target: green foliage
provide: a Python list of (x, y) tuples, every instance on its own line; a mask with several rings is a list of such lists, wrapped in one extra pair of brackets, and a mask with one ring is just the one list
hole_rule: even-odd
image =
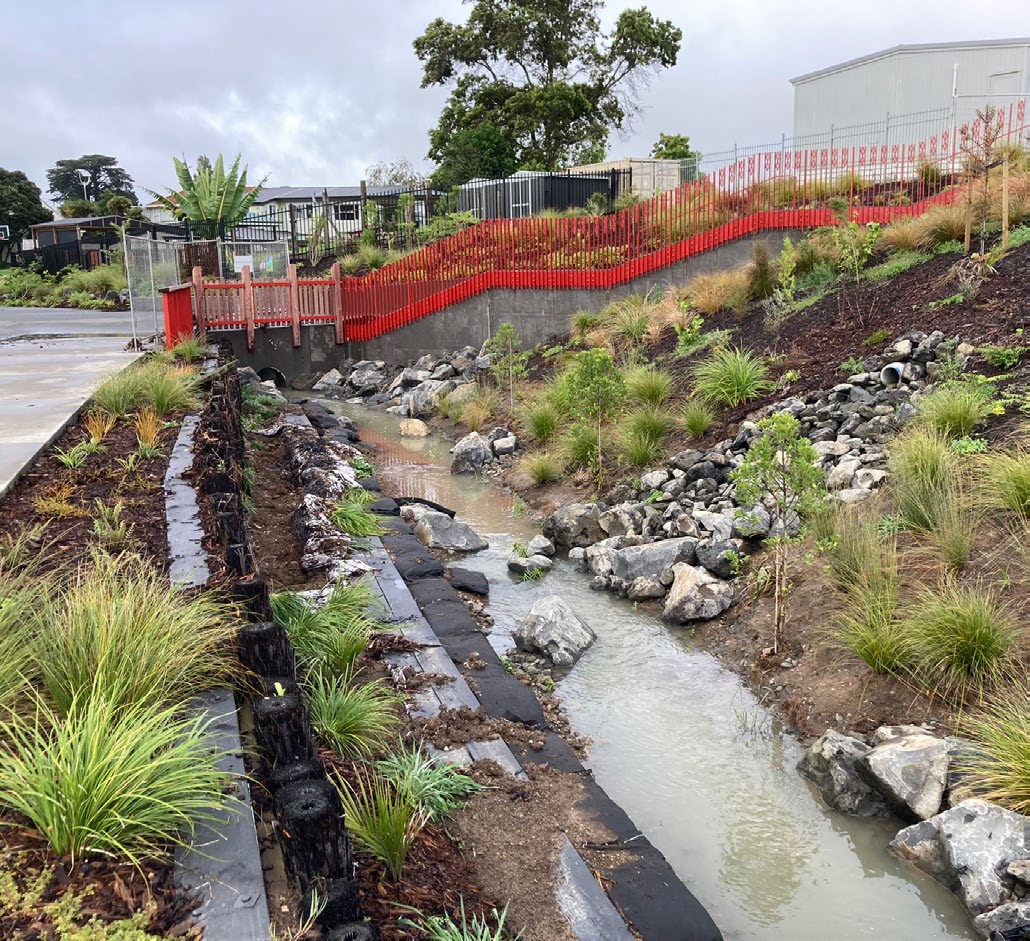
[(561, 475), (561, 462), (553, 456), (545, 452), (538, 452), (523, 459), (519, 467), (528, 475), (535, 485), (544, 485), (557, 481)]
[(953, 758), (955, 769), (967, 777), (965, 786), (971, 794), (1001, 805), (1017, 813), (1030, 814), (1030, 696), (1025, 687), (1016, 686), (1009, 692), (991, 698), (983, 709), (965, 717), (962, 729), (978, 747), (959, 751)]
[(714, 414), (710, 407), (703, 403), (695, 400), (689, 400), (684, 407), (682, 415), (684, 429), (693, 438), (702, 438), (711, 426), (714, 420)]
[(990, 365), (1000, 369), (1011, 370), (1017, 365), (1026, 348), (1019, 346), (1003, 346), (988, 344), (980, 346), (978, 352)]
[(142, 393), (139, 371), (130, 367), (108, 376), (94, 389), (92, 398), (95, 406), (102, 412), (115, 418), (122, 418), (141, 401)]
[(961, 252), (964, 241), (966, 221), (968, 211), (965, 205), (935, 206), (918, 219), (919, 243), (921, 247), (935, 250), (944, 245), (952, 245), (957, 242)]
[(753, 247), (752, 258), (746, 269), (747, 275), (747, 300), (760, 300), (771, 297), (779, 285), (776, 266), (765, 243), (761, 241), (756, 241)]
[(435, 216), (425, 225), (417, 229), (418, 242), (422, 245), (428, 245), (442, 240), (474, 226), (478, 224), (479, 220), (475, 213), (470, 211), (452, 212)]
[[(463, 897), (460, 904), (460, 920), (457, 921), (448, 914), (428, 916), (416, 911), (419, 920), (414, 921), (404, 916), (398, 923), (424, 933), (427, 941), (508, 941), (510, 935), (505, 929), (507, 907), (499, 914), (495, 908), (492, 912), (494, 927), (490, 926), (488, 917), (484, 915), (466, 915)], [(519, 941), (524, 934), (520, 931), (513, 941)]]
[(891, 331), (886, 328), (882, 328), (873, 332), (870, 336), (865, 339), (864, 344), (869, 347), (875, 347), (881, 345), (891, 338)]
[(1019, 247), (1030, 242), (1030, 225), (1023, 225), (1009, 231), (1009, 247), (1014, 248)]
[(375, 501), (374, 495), (360, 487), (352, 487), (339, 500), (333, 510), (332, 517), (334, 524), (351, 536), (366, 537), (379, 535), (382, 530), (376, 516), (367, 509), (368, 504)]
[(995, 412), (992, 391), (988, 386), (964, 382), (951, 382), (943, 385), (918, 400), (916, 420), (918, 425), (930, 428), (951, 439), (966, 437)]
[(246, 167), (240, 172), (240, 157), (239, 153), (226, 174), (222, 155), (218, 156), (213, 166), (199, 163), (194, 174), (184, 160), (173, 158), (179, 188), (163, 195), (150, 191), (153, 196), (178, 219), (186, 219), (201, 226), (203, 233), (210, 237), (221, 235), (220, 226), (231, 226), (245, 217), (260, 193), (264, 179), (248, 191)]
[(642, 468), (652, 466), (658, 462), (663, 453), (663, 447), (660, 441), (638, 432), (627, 431), (622, 434), (620, 445), (620, 453), (625, 462), (636, 468)]
[(659, 407), (665, 403), (672, 394), (674, 382), (672, 375), (667, 371), (653, 365), (648, 365), (635, 368), (626, 372), (625, 377), (627, 392), (630, 400), (644, 406)]
[(73, 159), (58, 160), (46, 173), (50, 194), (59, 202), (83, 198), (83, 181), (78, 171), (82, 170), (89, 174), (85, 189), (87, 199), (94, 202), (101, 202), (105, 196), (116, 195), (125, 196), (134, 206), (138, 201), (133, 190), (134, 182), (130, 175), (118, 165), (117, 157), (98, 154), (89, 154)]
[(377, 770), (400, 794), (405, 795), (416, 808), (428, 814), (431, 820), (438, 822), (463, 805), (470, 796), (482, 790), (482, 786), (447, 762), (431, 760), (418, 746), (403, 747), (377, 764)]
[(600, 426), (603, 420), (610, 418), (625, 399), (626, 391), (625, 382), (621, 373), (607, 352), (599, 349), (590, 349), (578, 353), (573, 357), (568, 373), (570, 388), (570, 407), (573, 417), (581, 421), (597, 424), (597, 473), (599, 480), (603, 474), (603, 462)]
[(704, 322), (704, 317), (700, 314), (696, 314), (687, 322), (674, 322), (673, 326), (677, 336), (676, 356), (681, 357), (688, 356), (705, 346), (706, 342), (701, 332)]
[(872, 254), (880, 233), (879, 223), (870, 223), (863, 227), (852, 219), (834, 229), (834, 240), (840, 254), (839, 267), (841, 273), (847, 276), (857, 284), (862, 270)]
[(837, 367), (839, 371), (849, 375), (863, 372), (865, 367), (863, 358), (854, 355), (847, 358)]
[(988, 452), (988, 445), (983, 439), (975, 438), (968, 436), (964, 436), (951, 441), (951, 448), (955, 453), (961, 456), (969, 456)]
[(118, 552), (125, 548), (128, 543), (128, 527), (127, 520), (123, 519), (124, 505), (121, 501), (117, 501), (111, 506), (106, 505), (100, 498), (95, 500), (96, 516), (93, 522), (92, 530), (101, 548), (109, 552)]
[(804, 295), (823, 291), (836, 280), (837, 275), (832, 265), (824, 260), (818, 260), (815, 265), (799, 275), (796, 280), (796, 294)]
[(944, 485), (938, 495), (938, 500), (933, 516), (933, 526), (929, 533), (932, 542), (948, 567), (954, 572), (960, 572), (970, 559), (981, 518), (980, 508), (970, 498), (963, 475), (957, 475)]
[(496, 124), (488, 119), (474, 125), (457, 128), (442, 144), (438, 168), (433, 172), (432, 181), (436, 188), (446, 190), (474, 179), (495, 179), (509, 176), (519, 168), (512, 143)]
[(181, 718), (180, 707), (153, 701), (119, 705), (107, 696), (105, 686), (99, 682), (75, 696), (63, 713), (55, 712), (38, 694), (33, 694), (34, 714), (29, 717), (11, 714), (0, 725), (0, 738), (5, 744), (0, 769), (0, 805), (26, 817), (58, 856), (70, 856), (73, 862), (93, 854), (109, 855), (139, 867), (147, 856), (161, 854), (168, 843), (181, 845), (198, 822), (211, 818), (222, 803), (231, 777), (217, 768), (206, 720)]
[(916, 251), (903, 251), (895, 254), (886, 261), (865, 270), (863, 277), (867, 280), (876, 282), (888, 280), (915, 266), (930, 260), (930, 255)]
[(690, 148), (690, 136), (679, 134), (672, 134), (660, 133), (657, 141), (651, 149), (651, 156), (656, 159), (673, 160), (689, 160), (700, 161), (702, 154)]
[(718, 404), (733, 407), (756, 398), (772, 389), (772, 383), (768, 377), (768, 365), (761, 357), (740, 349), (723, 348), (716, 349), (710, 357), (693, 368), (692, 373), (695, 385), (694, 392), (695, 397), (706, 404)]
[(541, 402), (526, 409), (523, 416), (526, 427), (533, 439), (542, 444), (546, 444), (552, 440), (557, 433), (560, 422), (560, 415), (553, 405), (546, 402)]
[(1018, 445), (1006, 450), (991, 452), (979, 462), (979, 484), (987, 505), (992, 508), (1015, 512), (1025, 517), (1030, 517), (1030, 449), (1025, 445)]
[(568, 431), (561, 442), (562, 452), (565, 461), (571, 468), (597, 467), (599, 449), (598, 444), (600, 435), (598, 427), (581, 423), (576, 423)]
[(943, 242), (937, 245), (934, 249), (935, 254), (958, 254), (962, 253), (964, 249), (964, 245), (962, 241), (957, 239)]
[(942, 499), (953, 490), (958, 472), (958, 457), (951, 448), (949, 439), (931, 426), (914, 429), (896, 438), (891, 447), (887, 467), (891, 474), (891, 491), (905, 525), (918, 531), (928, 532), (934, 529)]
[(578, 311), (571, 316), (569, 324), (571, 332), (576, 336), (583, 337), (592, 330), (596, 329), (603, 323), (603, 317), (599, 314), (588, 311)]
[(496, 333), (484, 344), (484, 353), (491, 356), (491, 370), (499, 386), (508, 390), (510, 409), (514, 411), (514, 398), (516, 383), (526, 376), (529, 353), (522, 350), (522, 342), (519, 333), (511, 323), (506, 322), (501, 324)]
[(8, 241), (0, 243), (0, 261), (4, 261), (10, 250), (11, 245), (19, 245), (22, 238), (28, 236), (31, 225), (47, 222), (52, 219), (52, 215), (42, 204), (40, 189), (30, 181), (23, 171), (0, 169), (0, 226), (7, 226), (11, 235)]
[(354, 675), (350, 670), (337, 676), (321, 669), (310, 672), (301, 689), (310, 711), (312, 726), (321, 740), (342, 757), (369, 758), (385, 745), (396, 731), (400, 722), (397, 711), (402, 700), (384, 680), (376, 680), (360, 685), (353, 684)]
[(993, 590), (977, 584), (959, 584), (950, 578), (936, 586), (919, 591), (905, 607), (902, 625), (913, 641), (916, 673), (928, 688), (936, 687), (961, 699), (971, 693), (981, 696), (987, 688), (998, 683), (1012, 664), (1018, 632), (1017, 621)]
[(346, 828), (356, 844), (386, 865), (390, 877), (395, 881), (399, 879), (410, 847), (429, 819), (428, 812), (416, 808), (409, 794), (394, 787), (381, 776), (359, 771), (356, 777), (356, 787), (338, 776), (336, 781), (344, 811)]
[(574, 0), (570, 3), (542, 0), (516, 4), (513, 0), (478, 0), (471, 8), (468, 23), (454, 24), (437, 17), (414, 42), (415, 53), (423, 65), (422, 87), (450, 86), (452, 90), (436, 126), (430, 133), (429, 158), (440, 162), (448, 158), (447, 143), (462, 130), (489, 121), (510, 145), (517, 165), (526, 169), (550, 169), (603, 159), (603, 145), (611, 129), (620, 127), (635, 110), (635, 83), (654, 70), (675, 64), (682, 33), (673, 23), (656, 19), (645, 9), (622, 11), (609, 34), (602, 31), (599, 0)]

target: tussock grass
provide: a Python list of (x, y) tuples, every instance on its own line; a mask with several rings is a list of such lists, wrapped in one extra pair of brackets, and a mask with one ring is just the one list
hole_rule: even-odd
[(461, 406), (458, 420), (465, 424), (471, 431), (480, 431), (489, 421), (493, 416), (499, 404), (499, 397), (496, 389), (479, 385), (474, 395)]
[(961, 572), (970, 559), (978, 530), (983, 518), (982, 509), (971, 496), (970, 489), (964, 475), (960, 474), (943, 485), (936, 511), (933, 515), (933, 525), (928, 534), (936, 551), (953, 573)]
[(40, 678), (58, 712), (66, 714), (75, 702), (98, 690), (113, 706), (127, 706), (137, 702), (180, 703), (188, 696), (231, 680), (239, 670), (233, 646), (237, 629), (231, 606), (208, 593), (189, 598), (168, 584), (167, 579), (148, 562), (127, 553), (114, 558), (97, 551), (90, 567), (82, 569), (64, 585), (52, 585), (41, 597), (33, 619), (37, 627), (31, 654)]
[(911, 252), (919, 248), (921, 235), (918, 225), (918, 219), (907, 217), (898, 220), (884, 227), (880, 236), (880, 244), (891, 252)]
[(141, 387), (140, 403), (151, 406), (161, 417), (174, 413), (188, 411), (196, 407), (194, 373), (156, 362), (140, 367)]
[(191, 363), (198, 362), (204, 359), (207, 354), (208, 344), (195, 335), (183, 336), (170, 350), (173, 361)]
[(909, 527), (922, 532), (932, 531), (940, 512), (940, 502), (943, 497), (954, 493), (959, 464), (959, 458), (951, 448), (948, 438), (932, 427), (916, 428), (897, 437), (891, 445), (887, 468), (891, 472), (890, 488), (902, 518)]
[(104, 378), (94, 390), (92, 396), (95, 408), (116, 419), (126, 416), (142, 400), (142, 384), (139, 370), (129, 367)]
[(387, 684), (379, 679), (359, 686), (353, 683), (353, 674), (349, 671), (338, 677), (317, 670), (312, 672), (304, 684), (303, 692), (311, 714), (312, 726), (323, 742), (343, 757), (369, 758), (385, 745), (397, 730), (400, 721), (396, 709), (404, 700)]
[(696, 365), (692, 371), (695, 397), (706, 404), (718, 404), (733, 407), (758, 397), (772, 389), (774, 385), (768, 377), (768, 367), (764, 359), (741, 349), (723, 348), (715, 350), (709, 358)]
[(1030, 517), (1030, 448), (1024, 443), (1006, 450), (991, 452), (983, 456), (978, 462), (978, 481), (981, 493), (988, 507), (1018, 513), (1025, 517)]
[(967, 750), (954, 757), (956, 769), (968, 775), (967, 787), (972, 793), (1022, 814), (1030, 814), (1030, 695), (1024, 685), (989, 700), (983, 710), (967, 716), (963, 724), (965, 733), (980, 747), (976, 750)]
[(682, 418), (684, 430), (693, 438), (701, 438), (711, 426), (715, 418), (713, 410), (701, 401), (691, 400), (683, 407)]
[(999, 683), (1012, 665), (1018, 628), (1015, 617), (993, 589), (979, 584), (961, 584), (949, 577), (939, 584), (917, 592), (903, 609), (903, 628), (913, 643), (916, 674), (927, 688), (937, 688), (960, 699), (972, 694), (981, 699), (985, 691)]
[(416, 808), (409, 795), (394, 787), (382, 777), (369, 772), (358, 771), (356, 787), (338, 777), (336, 781), (344, 811), (346, 827), (354, 842), (377, 859), (384, 863), (391, 878), (395, 881), (399, 879), (409, 850), (414, 840), (429, 820), (429, 814), (424, 810)]
[(520, 463), (520, 469), (527, 474), (535, 485), (540, 486), (555, 482), (561, 477), (562, 467), (561, 461), (556, 457), (545, 452), (538, 452), (524, 458)]
[(931, 249), (948, 242), (964, 240), (966, 220), (968, 211), (962, 204), (952, 206), (937, 206), (928, 211), (915, 222), (915, 227), (918, 234), (918, 243), (920, 247)]
[(673, 377), (668, 371), (652, 365), (647, 365), (628, 370), (625, 376), (627, 390), (630, 400), (644, 406), (658, 407), (663, 405), (671, 396), (674, 385)]
[(547, 444), (556, 436), (561, 422), (561, 417), (557, 409), (548, 402), (539, 402), (526, 409), (523, 415), (525, 426), (530, 436), (539, 443)]
[(217, 758), (204, 720), (180, 718), (179, 706), (164, 705), (157, 701), (122, 704), (108, 697), (106, 685), (101, 681), (77, 694), (62, 714), (54, 710), (38, 695), (33, 716), (10, 715), (0, 726), (0, 738), (7, 743), (0, 764), (0, 804), (26, 817), (58, 856), (70, 856), (73, 863), (89, 855), (106, 855), (141, 867), (144, 857), (162, 852), (168, 843), (182, 844), (192, 833), (197, 822), (210, 818), (222, 803), (231, 777), (216, 768)]
[[(476, 914), (468, 915), (465, 910), (463, 896), (460, 902), (460, 914), (458, 920), (449, 914), (439, 915), (426, 915), (418, 911), (418, 921), (403, 917), (399, 920), (399, 924), (417, 929), (424, 933), (428, 941), (506, 941), (511, 935), (505, 928), (507, 907), (500, 913), (495, 909), (490, 913), (495, 927), (491, 927), (487, 916)], [(516, 937), (516, 941), (522, 938), (521, 931)]]
[(415, 807), (427, 813), (432, 820), (439, 821), (463, 805), (466, 799), (476, 792), (483, 790), (481, 785), (446, 762), (434, 762), (418, 746), (402, 747), (386, 759), (377, 763), (379, 774), (384, 778), (400, 793), (406, 795)]
[(566, 463), (572, 468), (589, 467), (597, 463), (598, 456), (598, 445), (599, 441), (597, 427), (578, 424), (572, 427), (563, 438), (561, 444), (561, 451)]
[(572, 315), (569, 322), (570, 332), (576, 336), (582, 338), (592, 331), (600, 327), (603, 321), (603, 317), (599, 314), (589, 311), (578, 311)]
[(934, 429), (949, 438), (956, 439), (969, 435), (994, 412), (991, 391), (985, 387), (963, 382), (953, 382), (939, 387), (929, 394), (921, 397), (918, 402), (916, 419), (917, 423)]
[(723, 308), (730, 306), (732, 299), (747, 290), (747, 271), (743, 268), (728, 272), (698, 275), (687, 287), (685, 294), (690, 307), (708, 315), (713, 315)]

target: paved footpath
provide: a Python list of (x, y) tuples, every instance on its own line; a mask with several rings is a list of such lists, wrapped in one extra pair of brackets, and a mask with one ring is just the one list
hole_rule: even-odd
[(0, 308), (0, 497), (40, 452), (55, 439), (79, 411), (99, 379), (126, 366), (140, 355), (125, 350), (132, 333), (129, 314), (40, 308)]

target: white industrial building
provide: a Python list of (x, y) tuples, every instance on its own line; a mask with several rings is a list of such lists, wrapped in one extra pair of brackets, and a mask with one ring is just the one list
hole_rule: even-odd
[(910, 45), (900, 45), (790, 79), (794, 89), (794, 141), (826, 136), (832, 129), (847, 129), (862, 125), (882, 126), (893, 143), (915, 143), (945, 124), (952, 127), (974, 119), (976, 110), (987, 103), (1015, 112), (1020, 102), (1030, 98), (1030, 38)]

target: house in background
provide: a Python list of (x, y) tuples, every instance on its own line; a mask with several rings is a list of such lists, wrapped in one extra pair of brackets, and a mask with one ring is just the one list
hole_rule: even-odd
[(125, 220), (115, 216), (62, 218), (30, 227), (35, 255), (48, 270), (56, 271), (68, 265), (77, 265), (87, 269), (91, 269), (108, 261), (110, 249), (121, 242), (121, 231), (119, 227)]
[(834, 146), (831, 129), (869, 125), (869, 135), (883, 138), (882, 143), (912, 144), (974, 119), (976, 110), (987, 103), (1014, 113), (1030, 95), (1030, 38), (1007, 39), (896, 46), (790, 79), (794, 90), (794, 141), (828, 136), (828, 140), (812, 146)]

